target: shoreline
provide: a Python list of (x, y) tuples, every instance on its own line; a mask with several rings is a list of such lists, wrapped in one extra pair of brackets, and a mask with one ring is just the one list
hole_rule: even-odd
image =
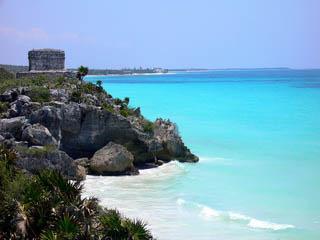
[(111, 77), (128, 76), (147, 76), (151, 75), (149, 76), (162, 75), (166, 75), (177, 74), (174, 72), (169, 72), (167, 73), (142, 73), (126, 74), (114, 74), (100, 75), (102, 74), (96, 75), (91, 75), (89, 74), (85, 77)]

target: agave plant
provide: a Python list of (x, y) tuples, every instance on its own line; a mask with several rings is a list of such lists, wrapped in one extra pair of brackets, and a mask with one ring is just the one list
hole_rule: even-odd
[(153, 239), (152, 235), (150, 231), (147, 227), (147, 224), (141, 220), (139, 219), (130, 220), (132, 219), (126, 219), (123, 223), (124, 227), (127, 229), (128, 233), (130, 239), (135, 240), (149, 240)]
[(96, 198), (81, 198), (82, 186), (80, 182), (72, 182), (68, 180), (59, 172), (51, 170), (45, 170), (34, 176), (27, 176), (20, 172), (13, 164), (16, 157), (12, 151), (1, 147), (0, 148), (0, 239), (29, 239), (52, 240), (62, 239), (69, 240), (148, 240), (153, 239), (151, 234), (144, 222), (140, 220), (131, 220), (124, 217), (116, 210), (107, 210), (100, 207)]

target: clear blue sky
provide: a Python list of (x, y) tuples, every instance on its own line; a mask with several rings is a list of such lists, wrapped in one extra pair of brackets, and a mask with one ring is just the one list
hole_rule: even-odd
[(0, 63), (19, 64), (27, 64), (27, 51), (33, 48), (60, 48), (66, 51), (67, 67), (75, 67), (81, 64), (96, 68), (145, 67), (157, 66), (170, 68), (181, 67), (197, 67), (218, 68), (241, 67), (281, 67), (304, 68), (320, 68), (320, 0), (314, 0), (153, 0), (8, 0), (0, 0)]

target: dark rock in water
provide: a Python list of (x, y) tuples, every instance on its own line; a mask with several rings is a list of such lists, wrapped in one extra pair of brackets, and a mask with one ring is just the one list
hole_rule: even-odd
[(18, 117), (6, 119), (0, 119), (0, 133), (3, 133), (8, 132), (13, 135), (16, 139), (20, 140), (21, 139), (22, 129), (23, 127), (27, 122), (26, 118), (23, 116), (19, 117)]
[(167, 160), (171, 160), (175, 159), (184, 162), (195, 162), (199, 161), (199, 158), (193, 154), (191, 152), (184, 144), (178, 132), (177, 126), (173, 123), (168, 120), (157, 119), (155, 123), (154, 132), (154, 137), (162, 142), (163, 148), (158, 155), (159, 159)]
[(57, 145), (57, 141), (56, 140), (51, 134), (47, 128), (39, 124), (33, 124), (35, 125), (31, 125), (25, 128), (22, 133), (22, 140), (26, 141), (31, 145), (54, 145), (56, 146)]
[(103, 174), (111, 175), (130, 174), (134, 171), (133, 160), (133, 156), (126, 148), (121, 145), (110, 142), (104, 147), (97, 151), (94, 155), (90, 160), (90, 171), (96, 174), (105, 175)]
[(44, 169), (54, 169), (59, 171), (63, 174), (71, 179), (77, 179), (82, 177), (77, 175), (82, 174), (77, 165), (72, 161), (74, 160), (64, 152), (54, 148), (50, 148), (41, 146), (33, 146), (29, 148), (23, 147), (16, 147), (19, 154), (17, 161), (17, 166), (26, 170), (32, 173), (36, 173)]

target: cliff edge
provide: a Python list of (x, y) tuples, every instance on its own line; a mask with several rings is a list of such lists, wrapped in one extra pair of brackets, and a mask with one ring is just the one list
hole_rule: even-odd
[(44, 78), (25, 80), (5, 84), (1, 85), (0, 106), (1, 117), (0, 122), (0, 142), (8, 147), (13, 148), (18, 152), (19, 156), (18, 166), (31, 173), (35, 173), (44, 168), (50, 168), (58, 170), (70, 178), (84, 178), (87, 173), (91, 174), (108, 175), (138, 174), (140, 168), (155, 167), (172, 160), (177, 160), (183, 162), (197, 162), (198, 158), (184, 144), (178, 132), (176, 125), (170, 121), (159, 118), (154, 122), (148, 121), (140, 112), (140, 108), (130, 108), (129, 103), (129, 98), (122, 99), (114, 98), (101, 87), (101, 82), (96, 84), (64, 79), (48, 80)]

